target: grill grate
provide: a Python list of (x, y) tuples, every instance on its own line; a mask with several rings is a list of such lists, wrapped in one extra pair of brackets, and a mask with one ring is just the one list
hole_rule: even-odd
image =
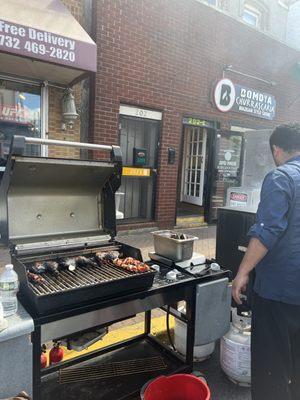
[(141, 359), (129, 360), (108, 364), (93, 366), (88, 366), (77, 368), (67, 369), (59, 371), (59, 383), (63, 384), (81, 382), (91, 380), (96, 380), (121, 376), (133, 375), (156, 371), (167, 369), (167, 366), (163, 358), (159, 356)]
[[(135, 275), (133, 272), (116, 267), (111, 261), (106, 261), (96, 266), (87, 266), (77, 267), (75, 271), (68, 271), (70, 270), (61, 271), (57, 277), (54, 276), (47, 272), (42, 275), (45, 280), (44, 283), (37, 285), (29, 282), (30, 287), (36, 295), (40, 296), (58, 293), (80, 288), (96, 285), (100, 283), (110, 282), (130, 277)], [(150, 272), (146, 272), (142, 275), (149, 273)]]

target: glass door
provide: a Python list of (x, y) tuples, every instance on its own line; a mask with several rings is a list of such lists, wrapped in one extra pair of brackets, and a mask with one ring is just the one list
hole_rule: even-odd
[(227, 188), (240, 186), (241, 169), (243, 149), (243, 136), (241, 132), (219, 131), (216, 138), (215, 148), (214, 161), (211, 171), (210, 188), (210, 200), (209, 221), (211, 222), (217, 220), (217, 212), (218, 208), (223, 206), (226, 204)]
[(205, 159), (207, 135), (207, 129), (199, 127), (186, 127), (184, 133), (184, 141), (183, 164), (181, 194), (181, 201), (199, 206), (203, 206), (203, 193), (205, 173)]

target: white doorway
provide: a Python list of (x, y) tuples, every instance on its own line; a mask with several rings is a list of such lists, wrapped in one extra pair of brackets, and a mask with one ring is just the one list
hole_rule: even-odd
[(203, 206), (203, 195), (205, 172), (206, 145), (207, 137), (207, 128), (199, 127), (187, 126), (184, 131), (184, 142), (182, 170), (181, 199), (181, 201), (199, 206)]

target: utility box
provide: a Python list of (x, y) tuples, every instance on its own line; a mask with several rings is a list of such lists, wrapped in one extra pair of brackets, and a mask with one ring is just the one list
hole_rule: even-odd
[[(217, 235), (216, 242), (216, 261), (225, 269), (232, 271), (232, 279), (234, 279), (237, 273), (240, 264), (243, 258), (249, 242), (248, 231), (255, 222), (256, 218), (256, 209), (248, 207), (223, 207), (218, 209)], [(255, 270), (250, 275), (250, 281), (247, 290), (248, 305), (250, 306), (251, 300), (252, 289), (255, 277)]]

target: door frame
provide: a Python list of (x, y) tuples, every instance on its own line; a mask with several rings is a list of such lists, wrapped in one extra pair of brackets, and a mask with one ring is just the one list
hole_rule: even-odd
[[(183, 141), (184, 143), (183, 150), (182, 167), (181, 180), (180, 201), (199, 206), (203, 206), (204, 190), (204, 185), (205, 163), (206, 154), (207, 132), (207, 128), (198, 126), (185, 126), (183, 134)], [(185, 177), (187, 166), (186, 161), (187, 157), (188, 137), (189, 134), (185, 133), (189, 129), (196, 129), (203, 130), (203, 136), (201, 157), (202, 157), (201, 163), (202, 165), (200, 179), (200, 187), (199, 192), (200, 196), (198, 197), (199, 201), (195, 200), (193, 202), (193, 198), (198, 198), (195, 196), (189, 196), (184, 194), (185, 188)], [(195, 171), (197, 170), (198, 164), (198, 159), (196, 162)], [(197, 147), (197, 152), (199, 148), (199, 141)]]
[[(174, 225), (175, 227), (178, 215), (178, 210), (180, 201), (181, 189), (181, 179), (183, 158), (184, 136), (184, 131), (187, 126), (199, 126), (192, 123), (194, 121), (199, 121), (204, 122), (202, 126), (207, 128), (208, 158), (207, 169), (209, 173), (207, 177), (205, 188), (204, 199), (204, 206), (203, 204), (205, 222), (209, 223), (210, 213), (210, 204), (211, 184), (213, 171), (211, 168), (214, 164), (216, 132), (220, 127), (220, 122), (216, 120), (209, 120), (202, 116), (190, 114), (187, 114), (182, 116), (182, 122), (180, 142), (180, 151), (178, 163), (178, 182), (180, 181), (180, 185), (178, 184), (177, 196), (176, 212), (174, 216)], [(191, 123), (187, 121), (192, 120)]]

